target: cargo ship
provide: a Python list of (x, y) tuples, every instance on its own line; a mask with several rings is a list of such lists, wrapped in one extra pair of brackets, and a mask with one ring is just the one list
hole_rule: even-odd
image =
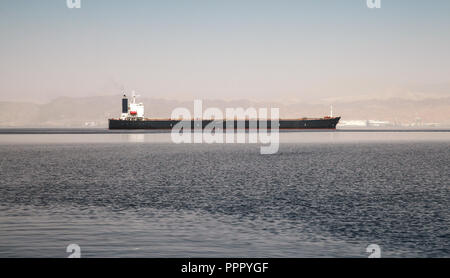
[[(109, 119), (109, 129), (146, 129), (163, 130), (172, 129), (178, 122), (185, 122), (186, 126), (189, 126), (189, 121), (192, 129), (199, 128), (204, 128), (213, 122), (215, 126), (221, 126), (225, 129), (230, 128), (239, 129), (243, 128), (248, 129), (259, 129), (264, 128), (271, 129), (272, 120), (267, 119), (266, 122), (256, 119), (220, 119), (222, 120), (206, 119), (196, 120), (192, 119), (188, 120), (182, 119), (153, 119), (144, 117), (144, 105), (141, 103), (136, 103), (136, 96), (133, 91), (131, 103), (125, 93), (122, 99), (122, 112), (120, 118), (113, 119)], [(334, 117), (332, 115), (320, 118), (278, 119), (278, 128), (281, 130), (324, 129), (335, 129), (341, 117)]]

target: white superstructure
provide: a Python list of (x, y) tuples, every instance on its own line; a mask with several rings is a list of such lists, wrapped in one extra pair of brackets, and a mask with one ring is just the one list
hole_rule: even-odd
[(136, 103), (136, 97), (138, 97), (139, 96), (135, 94), (135, 90), (132, 93), (132, 98), (131, 102), (128, 102), (128, 97), (127, 99), (126, 94), (123, 95), (122, 106), (122, 110), (121, 119), (124, 120), (142, 120), (144, 117), (144, 107), (143, 103)]

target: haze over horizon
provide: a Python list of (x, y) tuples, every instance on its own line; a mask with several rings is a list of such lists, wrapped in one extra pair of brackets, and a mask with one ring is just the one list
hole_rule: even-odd
[(450, 16), (450, 2), (445, 0), (431, 1), (382, 1), (381, 9), (368, 9), (365, 0), (331, 1), (157, 1), (82, 0), (81, 9), (68, 9), (65, 0), (49, 0), (37, 1), (15, 0), (0, 2), (0, 34), (4, 39), (0, 47), (0, 101), (49, 102), (60, 97), (90, 97), (102, 95), (117, 95), (123, 86), (130, 91), (134, 89), (144, 97), (186, 101), (194, 99), (248, 100), (270, 102), (334, 102), (339, 101), (402, 98), (411, 100), (450, 97)]

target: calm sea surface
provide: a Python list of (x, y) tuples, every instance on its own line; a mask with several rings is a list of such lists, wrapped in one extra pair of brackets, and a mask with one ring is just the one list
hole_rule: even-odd
[(366, 248), (369, 244), (379, 244), (383, 257), (450, 257), (450, 132), (282, 132), (279, 153), (272, 155), (261, 155), (259, 144), (172, 144), (168, 133), (123, 134), (0, 134), (0, 257), (67, 257), (66, 248), (72, 242), (81, 246), (81, 257), (367, 257)]

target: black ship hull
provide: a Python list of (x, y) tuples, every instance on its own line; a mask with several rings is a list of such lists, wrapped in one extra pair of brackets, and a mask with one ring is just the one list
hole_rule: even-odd
[[(109, 119), (109, 129), (147, 129), (164, 130), (171, 129), (178, 123), (184, 120), (158, 119), (128, 120), (114, 119)], [(335, 129), (341, 117), (325, 117), (327, 118), (313, 119), (279, 119), (279, 129)], [(256, 120), (216, 120), (213, 126), (222, 126), (224, 130), (228, 128), (241, 129), (254, 129), (271, 128), (271, 121), (267, 120), (267, 125), (262, 125)], [(197, 121), (191, 120), (186, 122), (187, 127), (190, 121), (191, 129), (198, 128), (204, 128), (215, 120), (201, 120)]]

